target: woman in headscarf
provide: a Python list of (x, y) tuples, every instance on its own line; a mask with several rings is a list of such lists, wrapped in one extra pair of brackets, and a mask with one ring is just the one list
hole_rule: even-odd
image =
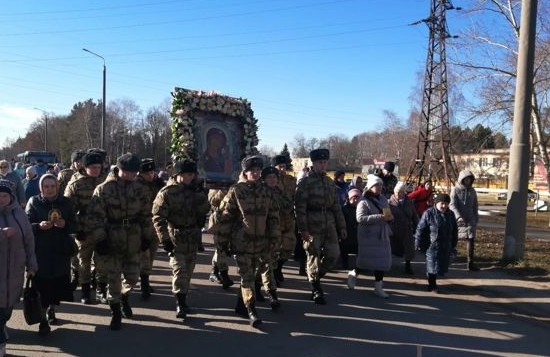
[(75, 233), (75, 220), (71, 200), (59, 194), (57, 178), (51, 174), (45, 174), (39, 180), (40, 194), (31, 197), (27, 204), (26, 212), (34, 232), (36, 252), (39, 270), (35, 278), (36, 286), (40, 293), (43, 310), (43, 318), (39, 326), (39, 333), (46, 336), (51, 332), (50, 324), (56, 324), (57, 320), (55, 314), (54, 305), (59, 305), (60, 301), (73, 301), (73, 292), (70, 282), (70, 265), (71, 257), (76, 254), (76, 246), (71, 234)]
[(0, 301), (0, 356), (5, 356), (7, 336), (5, 328), (7, 322), (10, 318), (15, 304), (19, 302), (22, 291), (25, 269), (28, 277), (33, 276), (37, 270), (37, 266), (32, 228), (22, 208), (13, 194), (11, 181), (0, 179)]

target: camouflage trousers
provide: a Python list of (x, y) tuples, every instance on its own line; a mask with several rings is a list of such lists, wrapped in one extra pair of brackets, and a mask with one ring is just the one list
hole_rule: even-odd
[(259, 268), (258, 273), (261, 279), (263, 287), (264, 287), (265, 291), (275, 290), (277, 289), (275, 277), (273, 271), (278, 265), (278, 259), (279, 255), (278, 252), (273, 252), (271, 255), (267, 256), (265, 262), (261, 263)]
[(310, 282), (319, 281), (328, 271), (334, 267), (340, 255), (340, 251), (337, 237), (318, 235), (313, 235), (313, 238), (311, 242), (303, 242), (303, 246), (307, 256), (306, 264), (308, 279)]
[(184, 253), (176, 251), (170, 254), (170, 260), (169, 262), (172, 269), (172, 292), (175, 294), (181, 293), (187, 295), (190, 285), (191, 278), (195, 268), (197, 255), (197, 251), (196, 250), (192, 252), (188, 252)]
[(141, 252), (140, 257), (140, 275), (151, 275), (156, 255), (159, 245), (159, 241), (156, 239), (152, 239), (149, 248), (145, 251)]
[(77, 264), (79, 275), (79, 285), (89, 284), (92, 279), (92, 272), (95, 268), (96, 274), (96, 282), (107, 282), (106, 273), (102, 271), (98, 265), (102, 265), (97, 263), (98, 257), (94, 252), (95, 246), (96, 243), (89, 240), (80, 241), (76, 240), (78, 248), (78, 253), (76, 257), (78, 262)]
[(294, 254), (296, 243), (296, 231), (293, 225), (292, 230), (286, 231), (281, 232), (281, 245), (280, 250), (278, 254), (278, 259), (288, 260), (292, 258)]
[[(243, 300), (246, 306), (249, 306), (255, 299), (255, 284), (256, 276), (266, 269), (266, 265), (271, 271), (270, 263), (271, 259), (269, 254), (239, 254), (236, 256), (237, 270), (241, 278), (241, 289)], [(264, 277), (262, 274), (262, 281)], [(268, 284), (267, 281), (264, 285)]]
[(98, 261), (96, 262), (100, 271), (105, 272), (107, 276), (108, 292), (108, 299), (110, 303), (116, 303), (120, 302), (121, 294), (127, 294), (132, 290), (138, 281), (140, 270), (140, 256), (138, 252), (134, 252), (122, 251), (123, 252), (109, 253), (108, 255), (98, 256)]
[(229, 256), (224, 252), (218, 249), (216, 249), (213, 256), (212, 261), (212, 266), (217, 266), (220, 272), (221, 271), (227, 271), (229, 268), (229, 262), (231, 261), (231, 257)]

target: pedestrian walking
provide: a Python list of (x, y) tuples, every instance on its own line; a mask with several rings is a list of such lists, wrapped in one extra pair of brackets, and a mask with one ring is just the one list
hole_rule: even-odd
[(221, 249), (219, 242), (219, 236), (216, 229), (212, 226), (216, 224), (215, 220), (219, 212), (219, 208), (222, 201), (229, 189), (211, 189), (208, 193), (208, 201), (211, 207), (209, 227), (208, 228), (209, 232), (213, 234), (214, 250), (212, 261), (212, 268), (209, 277), (209, 281), (221, 284), (223, 289), (227, 289), (235, 283), (229, 278), (229, 264), (231, 260), (231, 255)]

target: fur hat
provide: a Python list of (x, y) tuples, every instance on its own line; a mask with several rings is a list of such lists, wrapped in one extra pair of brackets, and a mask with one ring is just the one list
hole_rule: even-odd
[(98, 153), (90, 152), (85, 154), (82, 158), (82, 163), (85, 167), (89, 167), (87, 166), (98, 164), (102, 165), (103, 161), (103, 157)]
[(98, 148), (92, 148), (87, 150), (87, 153), (95, 153), (100, 155), (102, 159), (102, 162), (105, 161), (106, 157), (107, 157), (107, 153), (105, 150)]
[(271, 166), (264, 168), (261, 172), (261, 178), (264, 179), (269, 175), (271, 174), (275, 174), (278, 178), (279, 176), (279, 170), (276, 168), (272, 166)]
[(183, 173), (196, 173), (197, 171), (197, 167), (196, 163), (189, 160), (180, 160), (175, 163), (173, 167), (173, 171), (172, 173), (173, 175), (177, 175)]
[(260, 156), (254, 155), (256, 156), (252, 156), (246, 157), (241, 161), (242, 169), (244, 172), (249, 171), (253, 168), (257, 167), (258, 168), (262, 169), (264, 165), (263, 158)]
[(285, 155), (276, 155), (276, 156), (272, 158), (272, 164), (273, 166), (282, 165), (290, 165), (291, 161), (289, 156)]
[(136, 155), (131, 153), (127, 153), (120, 156), (117, 160), (117, 167), (122, 170), (127, 171), (134, 172), (138, 172), (140, 169), (141, 162), (140, 158)]
[(71, 162), (77, 162), (81, 161), (81, 160), (86, 153), (85, 151), (81, 150), (76, 150), (71, 153)]
[(316, 161), (325, 160), (329, 160), (330, 156), (330, 151), (327, 149), (322, 148), (320, 149), (316, 149), (311, 151), (310, 154), (310, 159), (312, 162)]
[(9, 180), (4, 179), (0, 179), (0, 192), (3, 192), (8, 193), (11, 195), (13, 192), (13, 183)]
[(387, 161), (386, 163), (385, 161), (383, 168), (389, 172), (393, 172), (395, 168), (395, 163), (391, 161)]
[(378, 184), (383, 184), (383, 182), (381, 178), (375, 175), (371, 174), (370, 173), (367, 177), (367, 183), (365, 187), (366, 190), (368, 190), (374, 186)]
[(144, 172), (155, 171), (156, 167), (154, 160), (155, 159), (149, 158), (141, 159), (140, 172)]
[(444, 202), (448, 204), (450, 203), (450, 199), (451, 200), (449, 195), (445, 193), (439, 193), (435, 195), (433, 199), (434, 203), (434, 204), (440, 202)]

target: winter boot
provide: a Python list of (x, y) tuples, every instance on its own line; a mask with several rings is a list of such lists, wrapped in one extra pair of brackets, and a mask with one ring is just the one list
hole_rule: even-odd
[(374, 285), (375, 287), (374, 291), (375, 295), (385, 299), (390, 297), (389, 296), (383, 289), (383, 281), (375, 281)]
[(151, 290), (152, 290), (150, 286), (149, 275), (145, 274), (140, 275), (141, 290), (141, 294), (142, 298), (146, 300), (150, 298), (151, 294)]
[(479, 271), (479, 269), (474, 263), (474, 240), (472, 239), (468, 239), (467, 242), (468, 263), (468, 270), (471, 271)]
[(122, 319), (121, 304), (119, 303), (112, 303), (110, 304), (111, 314), (112, 316), (111, 321), (109, 327), (112, 330), (120, 330), (122, 326)]
[(221, 284), (222, 282), (222, 280), (220, 274), (219, 269), (217, 265), (213, 265), (211, 272), (209, 276), (209, 280), (212, 282), (215, 282)]
[(412, 269), (411, 262), (410, 260), (406, 260), (405, 263), (405, 273), (409, 275), (414, 275), (414, 271)]
[(255, 306), (255, 303), (253, 299), (248, 307), (246, 307), (246, 308), (249, 319), (249, 323), (251, 327), (258, 327), (262, 322), (262, 321), (258, 316)]
[(248, 312), (243, 300), (242, 293), (240, 289), (239, 289), (237, 302), (235, 308), (235, 312), (236, 314), (244, 317), (248, 317)]
[(55, 311), (53, 306), (49, 306), (46, 313), (48, 323), (51, 325), (55, 325), (58, 323), (58, 319), (56, 318)]
[(190, 310), (186, 302), (186, 294), (180, 293), (178, 293), (175, 295), (177, 303), (176, 312), (176, 318), (182, 319), (186, 320), (185, 319)]
[(284, 281), (284, 276), (282, 270), (283, 266), (286, 261), (286, 259), (279, 259), (278, 262), (277, 268), (273, 271), (277, 286), (280, 286), (283, 281)]
[(267, 293), (267, 294), (272, 311), (277, 311), (280, 307), (280, 302), (277, 295), (276, 290), (269, 290)]
[(97, 284), (96, 293), (96, 301), (99, 303), (104, 304), (108, 304), (107, 293), (107, 284), (105, 283), (99, 283)]
[(437, 275), (435, 274), (428, 274), (428, 291), (433, 292), (438, 292), (437, 279)]
[(324, 293), (321, 286), (320, 281), (314, 281), (312, 284), (312, 300), (313, 300), (315, 304), (324, 305), (326, 304), (326, 301), (324, 297)]
[(223, 289), (227, 289), (233, 285), (234, 285), (234, 282), (229, 278), (228, 271), (226, 270), (219, 272), (219, 276), (221, 280), (222, 286)]
[(130, 305), (129, 304), (129, 293), (127, 293), (121, 295), (121, 306), (122, 316), (129, 319), (133, 317), (133, 312)]
[(50, 326), (48, 322), (45, 318), (40, 322), (38, 332), (40, 336), (46, 336), (50, 334), (51, 330)]
[(91, 304), (91, 288), (89, 283), (88, 283), (81, 285), (81, 303), (86, 304)]
[(261, 279), (257, 278), (255, 282), (255, 290), (256, 300), (259, 302), (264, 302), (266, 301), (264, 296), (262, 292), (262, 286)]

